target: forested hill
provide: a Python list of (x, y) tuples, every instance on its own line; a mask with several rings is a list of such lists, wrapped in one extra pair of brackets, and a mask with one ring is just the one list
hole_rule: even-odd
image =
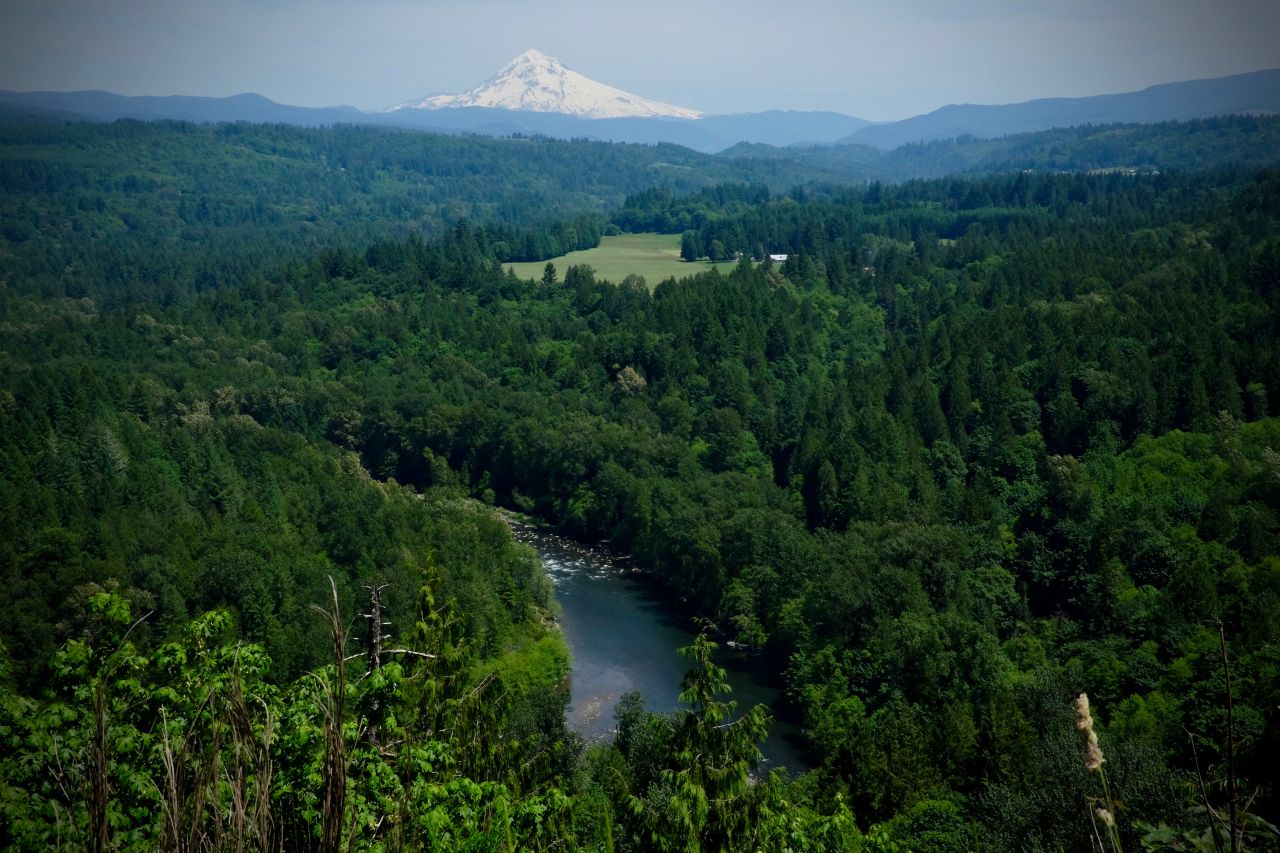
[(679, 195), (726, 182), (765, 186), (777, 194), (801, 185), (888, 182), (960, 172), (1077, 171), (1112, 168), (1180, 170), (1275, 163), (1280, 146), (1280, 118), (1235, 118), (1182, 123), (1074, 129), (990, 140), (947, 141), (883, 152), (862, 145), (806, 149), (743, 145), (715, 157), (672, 145), (645, 146), (532, 138), (491, 139), (347, 126), (315, 129), (278, 125), (115, 122), (104, 124), (39, 121), (0, 124), (0, 269), (25, 290), (98, 298), (172, 301), (261, 272), (285, 259), (307, 257), (324, 248), (361, 248), (373, 240), (438, 235), (461, 219), (490, 226), (488, 242), (502, 260), (537, 260), (596, 245), (607, 217), (631, 194), (656, 187)]
[[(1276, 171), (1226, 170), (1203, 174), (1025, 174), (804, 192), (780, 199), (739, 185), (692, 196), (639, 194), (623, 212), (666, 219), (745, 253), (733, 271), (658, 283), (601, 283), (583, 266), (537, 284), (506, 275), (487, 229), (460, 223), (434, 239), (384, 240), (357, 251), (333, 248), (173, 302), (120, 303), (47, 291), (16, 274), (0, 295), (0, 584), (9, 598), (0, 618), (8, 660), (0, 703), (3, 839), (27, 850), (106, 834), (119, 848), (152, 849), (185, 825), (220, 838), (279, 832), (287, 849), (370, 849), (821, 850), (1092, 850), (1098, 832), (1131, 849), (1211, 847), (1203, 801), (1264, 850), (1280, 811), (1272, 766), (1280, 745), (1280, 182)], [(754, 709), (734, 724), (705, 635), (689, 648), (688, 712), (651, 716), (637, 696), (621, 704), (615, 743), (585, 750), (563, 727), (562, 661), (540, 620), (545, 588), (520, 551), (467, 498), (530, 512), (579, 537), (611, 537), (716, 627), (784, 672), (819, 767), (801, 780), (748, 777), (768, 715)], [(342, 613), (352, 614), (362, 586), (390, 581), (399, 659), (376, 668), (370, 655), (339, 671), (346, 645), (306, 618), (311, 604), (331, 606), (324, 574), (335, 576)], [(789, 255), (784, 265), (750, 263), (758, 248)], [(352, 654), (370, 651), (371, 636), (357, 628)]]
[(727, 156), (795, 160), (819, 170), (889, 182), (940, 177), (958, 174), (994, 174), (1025, 170), (1079, 172), (1115, 169), (1144, 171), (1173, 170), (1185, 171), (1244, 166), (1259, 167), (1276, 164), (1280, 147), (1280, 118), (1260, 116), (1228, 116), (1219, 118), (1149, 124), (1099, 124), (985, 138), (966, 136), (906, 144), (884, 151), (858, 144), (779, 149), (761, 145), (738, 145), (722, 153)]

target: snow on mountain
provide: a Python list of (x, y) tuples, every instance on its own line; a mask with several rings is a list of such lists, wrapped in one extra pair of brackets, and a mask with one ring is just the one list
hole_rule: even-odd
[(523, 53), (478, 87), (459, 95), (438, 95), (389, 107), (388, 112), (410, 109), (435, 109), (475, 107), (568, 114), (584, 118), (659, 117), (698, 119), (703, 116), (696, 111), (637, 96), (590, 79), (566, 67), (560, 60), (532, 49)]

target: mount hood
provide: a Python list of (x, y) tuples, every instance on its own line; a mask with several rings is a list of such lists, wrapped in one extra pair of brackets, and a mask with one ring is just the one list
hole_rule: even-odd
[(558, 59), (532, 49), (517, 57), (484, 83), (462, 94), (431, 96), (390, 107), (386, 112), (393, 113), (405, 110), (433, 110), (475, 107), (562, 114), (591, 119), (618, 118), (666, 118), (696, 120), (703, 116), (698, 111), (668, 104), (629, 93), (598, 82), (568, 68)]

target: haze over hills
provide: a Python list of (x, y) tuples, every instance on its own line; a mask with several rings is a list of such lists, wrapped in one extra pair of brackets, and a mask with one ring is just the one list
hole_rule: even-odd
[(1136, 92), (1076, 98), (1049, 98), (1004, 105), (951, 105), (900, 121), (877, 123), (835, 112), (773, 110), (731, 115), (708, 114), (628, 93), (575, 72), (554, 58), (531, 48), (482, 84), (460, 95), (432, 95), (372, 113), (345, 106), (317, 108), (284, 105), (252, 93), (223, 98), (176, 96), (128, 97), (100, 91), (60, 92), (0, 92), (0, 105), (10, 117), (21, 111), (96, 120), (168, 118), (201, 122), (246, 121), (314, 126), (345, 123), (394, 125), (435, 132), (504, 136), (518, 134), (650, 144), (668, 142), (710, 154), (746, 142), (775, 146), (860, 144), (889, 151), (903, 144), (969, 136), (985, 138), (1087, 124), (1146, 123), (1245, 113), (1266, 114), (1280, 112), (1280, 68), (1213, 79), (1163, 84)]
[(889, 150), (903, 144), (969, 136), (986, 138), (1088, 124), (1145, 123), (1245, 113), (1266, 114), (1280, 112), (1280, 68), (1218, 78), (1161, 84), (1136, 92), (1076, 98), (1048, 98), (1003, 105), (948, 105), (929, 113), (904, 120), (866, 127), (840, 141), (870, 145)]
[(32, 110), (52, 110), (71, 114), (86, 119), (112, 121), (123, 118), (146, 120), (169, 119), (202, 122), (240, 121), (281, 123), (314, 126), (328, 124), (365, 122), (367, 114), (351, 106), (315, 108), (281, 104), (254, 93), (243, 93), (224, 98), (193, 96), (125, 96), (97, 90), (66, 92), (0, 92), (0, 103)]

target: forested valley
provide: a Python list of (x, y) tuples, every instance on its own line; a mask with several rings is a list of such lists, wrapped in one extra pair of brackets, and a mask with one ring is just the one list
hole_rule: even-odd
[[(14, 850), (1128, 850), (1276, 849), (1280, 736), (1280, 180), (1272, 139), (1280, 119), (1239, 118), (919, 146), (894, 156), (949, 163), (979, 143), (1025, 159), (948, 167), (952, 177), (846, 173), (812, 163), (839, 153), (708, 157), (672, 147), (457, 138), (351, 128), (29, 123), (0, 128), (0, 585), (0, 843)], [(500, 507), (628, 552), (702, 630), (689, 647), (684, 712), (652, 715), (638, 694), (619, 705), (613, 742), (588, 744), (565, 725), (567, 657), (546, 575), (493, 511)], [(681, 233), (689, 255), (738, 258), (731, 270), (662, 281), (601, 281), (584, 265), (523, 281), (504, 266), (594, 244), (607, 232)], [(750, 649), (784, 677), (816, 766), (807, 774), (757, 773), (758, 746), (776, 709), (735, 707), (713, 647), (727, 641)]]

